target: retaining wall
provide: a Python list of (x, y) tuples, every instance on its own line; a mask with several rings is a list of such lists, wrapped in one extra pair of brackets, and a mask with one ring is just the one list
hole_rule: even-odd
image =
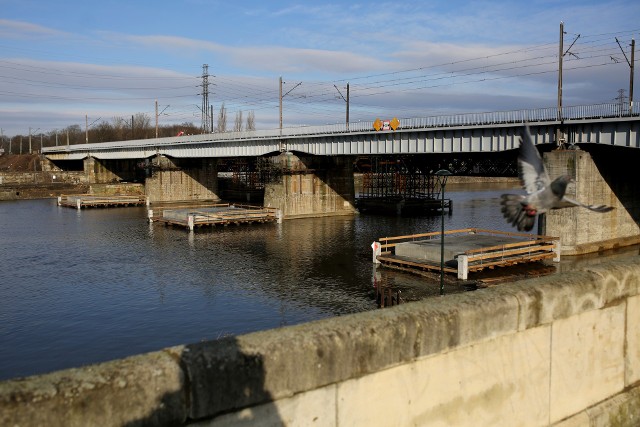
[(640, 420), (640, 294), (640, 256), (576, 271), (517, 282), (479, 291), (450, 295), (384, 309), (219, 340), (169, 348), (160, 351), (87, 367), (0, 383), (0, 425), (84, 426), (89, 425), (193, 425), (198, 426), (277, 425), (349, 426), (357, 425), (498, 426), (636, 426)]

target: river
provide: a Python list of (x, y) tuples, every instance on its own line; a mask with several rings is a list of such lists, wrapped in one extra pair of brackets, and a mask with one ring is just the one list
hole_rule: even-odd
[[(58, 207), (53, 199), (0, 202), (0, 380), (42, 373), (104, 361), (168, 347), (369, 310), (377, 309), (372, 283), (374, 274), (370, 244), (379, 237), (409, 234), (440, 230), (440, 216), (406, 217), (367, 215), (290, 220), (282, 223), (222, 227), (189, 231), (147, 223), (145, 208), (90, 209), (80, 210)], [(501, 217), (498, 200), (505, 184), (475, 186), (451, 186), (446, 195), (453, 200), (453, 215), (445, 215), (445, 229), (476, 227), (512, 231)], [(439, 283), (410, 274), (379, 268), (377, 278), (422, 297), (437, 295)], [(446, 292), (461, 292), (456, 286), (447, 285)]]

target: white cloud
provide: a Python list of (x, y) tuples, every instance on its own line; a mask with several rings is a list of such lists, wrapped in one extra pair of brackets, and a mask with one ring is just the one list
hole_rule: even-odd
[(28, 22), (3, 19), (0, 19), (0, 37), (4, 38), (27, 39), (40, 39), (48, 37), (69, 37), (72, 35), (66, 32), (57, 30)]

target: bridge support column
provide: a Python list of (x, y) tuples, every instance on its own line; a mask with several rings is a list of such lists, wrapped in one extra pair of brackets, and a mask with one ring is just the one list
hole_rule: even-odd
[(606, 213), (596, 213), (580, 207), (554, 210), (546, 214), (546, 235), (560, 237), (562, 255), (575, 255), (605, 250), (640, 242), (640, 200), (635, 189), (632, 174), (637, 172), (638, 166), (624, 156), (638, 157), (628, 149), (623, 153), (600, 150), (592, 156), (589, 152), (579, 150), (559, 150), (544, 154), (544, 161), (550, 176), (555, 177), (566, 173), (576, 181), (567, 187), (567, 197), (588, 204), (605, 204), (616, 207), (613, 211)]
[(273, 181), (265, 185), (264, 206), (274, 207), (280, 210), (284, 219), (308, 217), (344, 215), (352, 215), (358, 212), (355, 207), (353, 171), (353, 158), (346, 156), (335, 157), (323, 156), (301, 156), (286, 152), (271, 159), (277, 172)]
[(84, 160), (84, 171), (87, 176), (88, 182), (92, 184), (106, 184), (124, 181), (133, 181), (137, 179), (139, 171), (136, 168), (136, 160), (101, 160), (93, 157), (89, 157)]
[(217, 171), (217, 159), (206, 158), (177, 159), (160, 156), (153, 159), (153, 174), (145, 180), (145, 193), (151, 203), (164, 202), (208, 200), (206, 201), (219, 201)]

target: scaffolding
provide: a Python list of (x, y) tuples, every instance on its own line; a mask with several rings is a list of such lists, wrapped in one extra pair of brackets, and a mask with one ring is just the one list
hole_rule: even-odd
[(378, 157), (369, 158), (369, 164), (366, 160), (361, 162), (362, 174), (362, 187), (359, 198), (366, 199), (374, 198), (379, 199), (429, 200), (437, 199), (441, 191), (431, 170), (424, 171), (415, 163), (406, 158), (387, 159)]

